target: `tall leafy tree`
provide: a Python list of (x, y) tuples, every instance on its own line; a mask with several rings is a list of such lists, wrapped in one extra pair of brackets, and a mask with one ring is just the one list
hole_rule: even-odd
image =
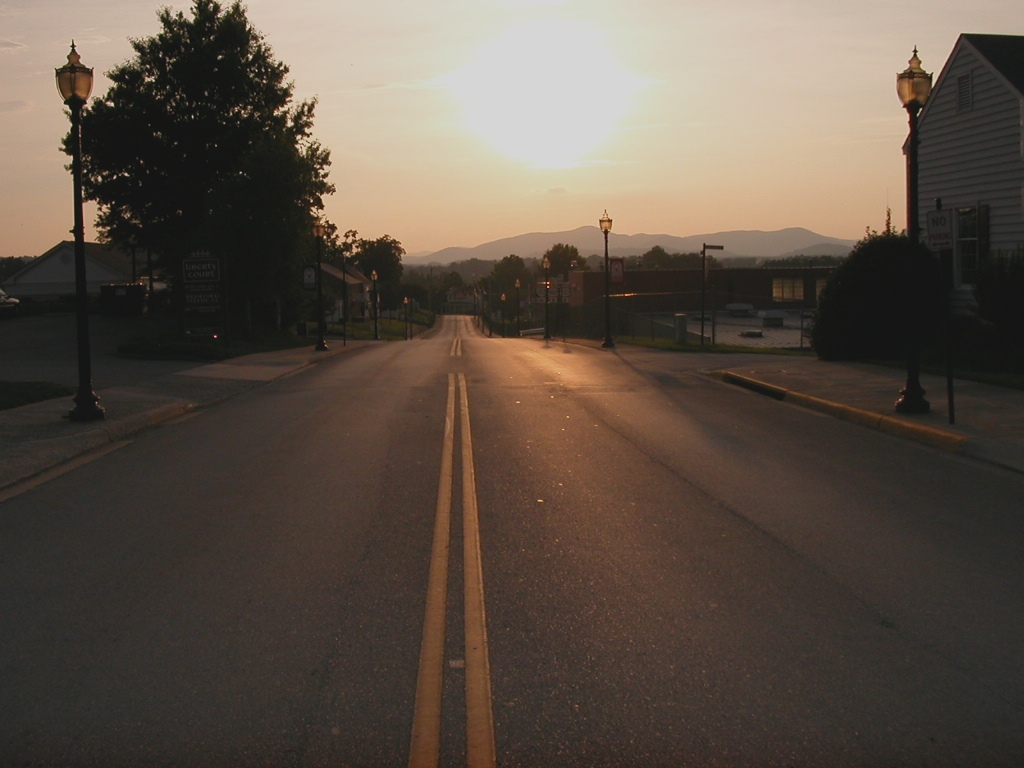
[(112, 86), (105, 95), (94, 100), (83, 116), (85, 192), (99, 207), (97, 226), (105, 239), (124, 248), (151, 251), (172, 279), (178, 275), (182, 258), (195, 250), (206, 250), (227, 259), (228, 289), (236, 309), (252, 298), (267, 298), (294, 309), (300, 300), (301, 266), (315, 246), (310, 233), (312, 214), (334, 187), (328, 182), (329, 152), (311, 137), (316, 100), (295, 103), (287, 66), (276, 59), (262, 35), (252, 27), (240, 2), (225, 7), (215, 0), (194, 0), (189, 16), (166, 8), (159, 12), (160, 31), (152, 37), (132, 40), (135, 57), (108, 73)]
[(518, 279), (523, 287), (528, 287), (532, 281), (530, 272), (522, 258), (512, 253), (495, 263), (491, 273), (491, 282), (500, 289), (511, 293), (514, 289), (514, 282)]
[[(578, 250), (575, 246), (559, 243), (553, 246), (543, 255), (548, 258), (551, 264), (549, 272), (552, 278), (560, 275), (567, 278), (570, 269), (588, 269), (585, 260), (581, 258)], [(537, 268), (543, 273), (543, 267)]]
[(401, 283), (403, 271), (402, 256), (406, 253), (401, 243), (388, 235), (373, 240), (359, 239), (355, 241), (355, 248), (353, 259), (362, 273), (369, 277), (374, 270), (378, 275), (377, 285), (382, 309), (388, 310), (398, 308), (401, 296)]

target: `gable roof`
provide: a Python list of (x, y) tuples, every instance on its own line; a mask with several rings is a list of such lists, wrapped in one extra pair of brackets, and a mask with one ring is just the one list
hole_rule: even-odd
[[(1015, 91), (1020, 98), (1024, 98), (1024, 36), (998, 35), (962, 33), (958, 38), (940, 73), (934, 80), (932, 91), (933, 95), (941, 88), (951, 67), (963, 48), (967, 46), (975, 52), (995, 76)], [(935, 98), (929, 98), (925, 104), (919, 119), (925, 121), (935, 102)], [(904, 154), (906, 151), (906, 142), (904, 142)]]
[(367, 285), (371, 282), (363, 274), (350, 265), (346, 265), (344, 275), (341, 269), (331, 264), (325, 263), (321, 263), (321, 269), (323, 274), (339, 282), (343, 281), (350, 285)]
[(971, 44), (982, 57), (1017, 90), (1018, 94), (1024, 96), (1024, 36), (977, 34), (963, 34), (960, 38)]
[[(126, 253), (111, 246), (99, 243), (84, 242), (84, 252), (87, 262), (92, 261), (102, 265), (113, 272), (123, 276), (125, 281), (129, 280), (132, 273), (131, 257)], [(21, 278), (34, 270), (43, 262), (63, 252), (74, 255), (75, 241), (62, 241), (28, 263), (20, 270), (5, 281), (15, 285)]]

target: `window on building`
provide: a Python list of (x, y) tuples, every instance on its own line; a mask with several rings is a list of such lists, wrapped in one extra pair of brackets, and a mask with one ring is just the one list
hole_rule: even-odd
[(988, 206), (957, 209), (957, 239), (956, 243), (957, 269), (960, 284), (971, 285), (976, 284), (979, 263), (986, 256), (988, 233)]
[(956, 108), (957, 112), (961, 112), (970, 111), (973, 106), (973, 78), (971, 72), (957, 77), (957, 104)]
[(802, 278), (773, 278), (772, 283), (772, 292), (774, 301), (783, 302), (802, 301), (804, 297), (803, 282)]

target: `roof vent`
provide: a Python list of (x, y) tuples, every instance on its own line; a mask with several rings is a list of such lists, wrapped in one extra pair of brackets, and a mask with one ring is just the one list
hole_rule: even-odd
[(962, 112), (971, 111), (973, 104), (973, 80), (972, 73), (968, 73), (957, 78), (957, 112)]

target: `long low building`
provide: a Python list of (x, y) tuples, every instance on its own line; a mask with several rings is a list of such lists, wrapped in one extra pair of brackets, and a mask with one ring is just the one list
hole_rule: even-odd
[[(724, 309), (730, 304), (748, 304), (759, 310), (782, 309), (813, 309), (817, 304), (817, 298), (835, 267), (762, 267), (758, 268), (728, 268), (709, 270), (707, 280), (702, 280), (701, 269), (677, 270), (624, 271), (620, 282), (612, 283), (610, 292), (620, 304), (627, 297), (643, 304), (645, 311), (672, 311), (689, 312), (701, 309), (702, 302), (707, 310)], [(604, 298), (604, 272), (569, 272), (567, 304), (571, 307), (584, 308)]]
[[(8, 294), (23, 301), (54, 302), (72, 300), (76, 294), (74, 241), (63, 241), (30, 262), (21, 270), (3, 281), (3, 288)], [(130, 283), (141, 273), (141, 267), (136, 269), (134, 276), (131, 256), (117, 249), (98, 243), (85, 243), (85, 252), (87, 291), (90, 296), (99, 297), (103, 285)]]

